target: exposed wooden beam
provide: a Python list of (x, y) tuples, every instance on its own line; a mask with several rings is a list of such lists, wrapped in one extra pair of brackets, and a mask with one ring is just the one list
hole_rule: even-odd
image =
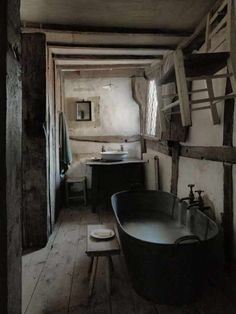
[[(131, 69), (127, 68), (129, 69), (115, 69), (111, 70), (107, 69), (97, 70), (82, 70), (76, 71), (77, 76), (80, 78), (92, 78), (115, 77), (129, 77), (140, 76), (144, 76), (144, 70), (142, 69)], [(65, 71), (61, 71), (64, 73), (65, 73)]]
[(55, 64), (58, 65), (106, 65), (125, 64), (142, 64), (140, 65), (146, 64), (146, 65), (150, 63), (151, 61), (148, 59), (138, 59), (140, 60), (134, 59), (121, 59), (113, 60), (115, 59), (98, 60), (82, 59), (84, 60), (78, 59), (55, 59)]
[(156, 48), (138, 47), (131, 48), (133, 47), (124, 47), (120, 48), (116, 47), (117, 48), (111, 47), (75, 47), (61, 46), (53, 45), (49, 45), (49, 48), (52, 53), (58, 55), (60, 54), (65, 55), (123, 55), (121, 56), (130, 55), (143, 55), (147, 56), (149, 55), (151, 56), (162, 55), (168, 52), (170, 50), (159, 48), (161, 49)]
[(120, 64), (106, 65), (100, 64), (102, 65), (58, 65), (57, 68), (58, 70), (67, 71), (80, 71), (87, 70), (85, 71), (101, 70), (105, 70), (124, 69), (144, 69), (146, 65), (147, 64)]
[(173, 51), (178, 46), (174, 45), (163, 45), (155, 44), (151, 45), (139, 44), (127, 44), (127, 45), (120, 43), (122, 44), (112, 44), (114, 43), (106, 44), (95, 44), (87, 43), (89, 44), (84, 44), (78, 43), (80, 44), (70, 43), (72, 44), (64, 43), (54, 43), (48, 42), (48, 45), (50, 49), (54, 47), (61, 47), (69, 49), (73, 48), (78, 49), (84, 48), (85, 49), (104, 49), (104, 50), (108, 49), (118, 50), (119, 52), (119, 49), (124, 50), (128, 50), (130, 49), (135, 51), (140, 50), (147, 50), (147, 51), (151, 50), (155, 50), (163, 52)]
[(177, 142), (173, 142), (171, 147), (172, 149), (172, 167), (171, 184), (171, 193), (177, 195), (178, 182), (179, 170), (179, 160), (180, 144)]
[[(223, 134), (223, 145), (228, 146), (233, 146), (233, 136), (234, 116), (234, 107), (235, 99), (231, 98), (232, 99), (225, 99), (224, 111), (224, 115)], [(232, 91), (230, 80), (231, 79), (227, 78), (226, 85), (226, 89), (225, 93), (231, 93)]]
[(134, 33), (122, 33), (100, 32), (83, 32), (63, 30), (58, 30), (38, 28), (22, 28), (22, 33), (30, 33), (37, 32), (45, 33), (47, 41), (51, 45), (66, 45), (70, 46), (72, 45), (76, 46), (93, 47), (130, 47), (134, 48), (139, 47), (145, 47), (149, 48), (151, 47), (167, 49), (174, 49), (184, 37), (172, 36), (164, 34), (158, 34), (146, 33), (144, 34), (136, 32)]
[(180, 31), (175, 29), (158, 29), (136, 28), (114, 27), (90, 27), (86, 26), (86, 27), (78, 25), (74, 25), (52, 24), (47, 24), (35, 23), (23, 21), (22, 24), (22, 30), (29, 29), (35, 29), (55, 31), (63, 31), (84, 32), (88, 33), (89, 32), (110, 33), (129, 34), (127, 35), (138, 34), (155, 34), (167, 37), (187, 37), (192, 34), (193, 30), (186, 31), (185, 29)]
[(155, 137), (144, 135), (143, 138), (145, 139), (147, 147), (157, 151), (161, 153), (166, 155), (171, 156), (171, 150), (167, 143), (159, 140)]
[[(197, 159), (204, 160), (209, 160), (219, 162), (224, 162), (229, 163), (236, 164), (236, 147), (224, 146), (191, 146), (181, 145), (180, 148), (180, 156), (184, 157)], [(157, 150), (161, 153), (168, 155), (172, 155), (171, 154), (170, 150), (166, 144), (158, 140), (157, 138), (148, 136), (144, 136), (144, 138), (147, 142), (147, 146), (149, 147), (151, 145), (153, 149)]]
[(70, 139), (75, 141), (88, 142), (93, 142), (110, 143), (128, 143), (140, 141), (140, 135), (126, 136), (118, 135), (116, 136), (70, 136)]
[(222, 219), (223, 219), (222, 224), (223, 222), (224, 236), (224, 247), (225, 261), (227, 266), (230, 267), (232, 264), (233, 260), (234, 240), (233, 242), (234, 234), (234, 220), (233, 191), (233, 182), (232, 169), (233, 165), (228, 163), (224, 163), (223, 168), (224, 166), (224, 175), (223, 179), (224, 185), (223, 183), (224, 193), (224, 211)]
[(76, 55), (68, 54), (53, 54), (54, 59), (61, 60), (72, 60), (76, 59), (85, 60), (89, 59), (90, 60), (118, 60), (122, 59), (141, 60), (151, 60), (149, 61), (156, 60), (161, 60), (163, 59), (163, 55), (134, 55), (123, 55), (125, 56), (119, 55), (90, 55), (74, 54)]

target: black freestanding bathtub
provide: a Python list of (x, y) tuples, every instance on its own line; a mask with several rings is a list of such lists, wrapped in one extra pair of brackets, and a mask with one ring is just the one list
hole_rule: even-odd
[(220, 259), (218, 254), (220, 243), (219, 229), (217, 224), (196, 208), (188, 210), (186, 202), (181, 203), (177, 197), (167, 192), (155, 191), (125, 191), (117, 193), (112, 196), (112, 204), (117, 222), (119, 234), (128, 270), (131, 281), (134, 288), (138, 294), (147, 299), (156, 303), (165, 304), (181, 304), (194, 302), (201, 293), (206, 276), (208, 276)]

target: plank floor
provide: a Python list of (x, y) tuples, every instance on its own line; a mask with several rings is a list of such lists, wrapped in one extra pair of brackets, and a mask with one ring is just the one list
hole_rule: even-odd
[[(236, 296), (236, 290), (231, 283), (233, 279), (231, 274), (223, 281), (221, 287), (209, 286), (203, 296), (197, 303), (191, 305), (177, 306), (168, 306), (152, 304), (139, 297), (133, 290), (128, 279), (125, 263), (122, 255), (113, 257), (115, 271), (113, 276), (112, 289), (112, 295), (108, 297), (105, 284), (105, 260), (99, 257), (98, 268), (93, 298), (88, 299), (88, 270), (90, 258), (85, 254), (86, 246), (86, 225), (90, 224), (114, 222), (114, 220), (111, 210), (105, 210), (99, 209), (97, 214), (92, 214), (90, 208), (78, 207), (64, 209), (61, 213), (57, 223), (46, 247), (42, 249), (23, 256), (23, 269), (22, 282), (23, 286), (22, 299), (22, 314), (131, 314), (236, 314), (236, 308), (233, 301)], [(234, 279), (236, 288), (236, 275)]]

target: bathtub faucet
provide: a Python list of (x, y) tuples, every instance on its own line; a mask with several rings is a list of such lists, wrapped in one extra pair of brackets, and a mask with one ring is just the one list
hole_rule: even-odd
[(192, 208), (193, 207), (198, 207), (200, 210), (200, 202), (198, 201), (193, 201), (192, 203), (187, 206), (187, 208), (188, 210)]
[(189, 204), (192, 204), (194, 202), (195, 196), (194, 198), (193, 187), (196, 185), (192, 184), (188, 184), (189, 189), (190, 187), (189, 195), (188, 197), (182, 198), (181, 197), (180, 202), (182, 202), (186, 200), (189, 200)]

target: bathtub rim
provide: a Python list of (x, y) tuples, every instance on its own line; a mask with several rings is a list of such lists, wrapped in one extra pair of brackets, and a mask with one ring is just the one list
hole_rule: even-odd
[(174, 243), (160, 243), (143, 240), (133, 236), (124, 229), (121, 223), (113, 204), (114, 202), (114, 198), (118, 195), (126, 193), (126, 194), (131, 193), (145, 192), (150, 193), (157, 192), (165, 194), (171, 195), (180, 202), (180, 200), (175, 194), (168, 192), (164, 191), (150, 190), (124, 190), (113, 194), (111, 197), (112, 208), (115, 215), (116, 221), (123, 232), (129, 237), (145, 244), (161, 246), (165, 246), (164, 247), (168, 246), (185, 247), (193, 245), (197, 245), (205, 243), (208, 243), (215, 240), (220, 235), (221, 231), (220, 226), (212, 219), (203, 212), (196, 208), (195, 210), (201, 215), (202, 215), (208, 219), (216, 226), (217, 230), (216, 234), (212, 237), (206, 240), (201, 240), (201, 242), (197, 241), (186, 243), (182, 243), (178, 244)]

